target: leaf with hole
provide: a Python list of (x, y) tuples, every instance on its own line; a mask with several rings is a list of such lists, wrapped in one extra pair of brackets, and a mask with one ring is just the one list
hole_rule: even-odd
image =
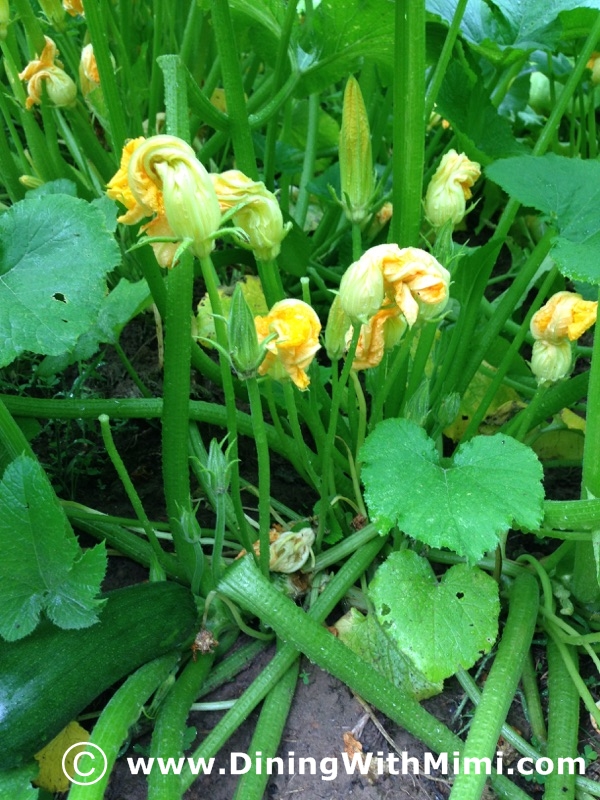
[(113, 237), (106, 227), (106, 217), (102, 210), (82, 200), (63, 194), (51, 194), (21, 201), (0, 215), (0, 367), (9, 364), (24, 351), (57, 356), (74, 345), (78, 338), (94, 324), (106, 290), (105, 276), (121, 261), (119, 249)]
[(397, 648), (429, 681), (438, 682), (452, 675), (460, 668), (468, 669), (484, 654), (489, 652), (497, 637), (499, 608), (498, 585), (490, 576), (477, 568), (462, 564), (450, 567), (439, 583), (428, 561), (409, 549), (392, 553), (378, 569), (369, 587), (369, 596), (374, 605), (378, 622)]

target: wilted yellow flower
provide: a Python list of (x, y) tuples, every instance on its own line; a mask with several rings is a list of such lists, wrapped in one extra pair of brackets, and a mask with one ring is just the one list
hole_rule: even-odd
[(456, 225), (464, 218), (466, 211), (466, 201), (472, 197), (471, 188), (481, 174), (480, 165), (469, 160), (465, 154), (458, 154), (453, 148), (443, 156), (439, 166), (429, 184), (425, 199), (425, 214), (434, 227), (439, 228), (449, 221)]
[(393, 290), (395, 302), (402, 312), (409, 326), (412, 327), (420, 314), (423, 319), (429, 319), (443, 311), (448, 301), (449, 293), (450, 274), (429, 252), (413, 247), (400, 249), (394, 244), (380, 246), (374, 250), (381, 248), (383, 276), (387, 286)]
[(382, 309), (370, 319), (368, 323), (362, 326), (353, 363), (353, 370), (359, 370), (373, 368), (381, 362), (385, 350), (391, 349), (399, 343), (407, 328), (407, 324), (398, 307), (393, 307)]
[[(310, 528), (304, 528), (298, 531), (282, 531), (274, 528), (269, 531), (269, 539), (270, 543), (269, 550), (269, 571), (287, 574), (295, 572), (302, 568), (310, 556), (315, 537), (314, 531)], [(260, 556), (260, 542), (256, 541), (252, 548), (256, 556)], [(236, 556), (236, 560), (247, 554), (247, 550), (243, 550)]]
[(63, 0), (63, 7), (71, 16), (84, 15), (83, 0)]
[(574, 341), (596, 322), (598, 301), (586, 301), (578, 294), (566, 291), (562, 291), (553, 295), (548, 302), (533, 315), (530, 325), (531, 332), (536, 340), (542, 339), (553, 344), (559, 344), (565, 339)]
[(245, 232), (250, 243), (240, 242), (243, 246), (253, 250), (257, 258), (264, 261), (273, 260), (279, 254), (282, 242), (291, 227), (291, 223), (284, 224), (282, 214), (275, 195), (266, 188), (263, 182), (254, 181), (238, 170), (230, 170), (223, 173), (210, 175), (222, 211), (227, 211), (241, 204), (233, 217), (234, 224)]
[(42, 93), (42, 84), (45, 83), (48, 97), (55, 106), (62, 107), (71, 105), (76, 101), (77, 89), (74, 82), (64, 71), (60, 62), (54, 62), (58, 52), (55, 44), (49, 37), (45, 37), (46, 44), (39, 58), (31, 61), (19, 75), (19, 79), (27, 81), (28, 97), (26, 101), (26, 108), (30, 109), (32, 105), (41, 103)]
[(394, 243), (378, 245), (367, 250), (359, 260), (350, 266), (342, 278), (340, 286), (340, 299), (343, 309), (354, 322), (359, 321), (364, 324), (381, 309), (396, 306), (402, 313), (410, 328), (415, 324), (418, 316), (428, 319), (441, 312), (446, 306), (449, 295), (450, 274), (431, 254), (418, 248), (400, 248)]
[(566, 377), (570, 372), (572, 361), (572, 350), (570, 341), (566, 338), (557, 343), (553, 343), (542, 339), (535, 341), (532, 350), (531, 369), (539, 384), (556, 382)]
[(89, 42), (82, 50), (80, 61), (79, 70), (80, 85), (84, 96), (86, 96), (92, 91), (100, 86), (100, 77), (93, 49), (93, 45)]
[(220, 214), (219, 205), (208, 173), (196, 157), (194, 151), (185, 141), (173, 136), (159, 135), (145, 139), (141, 137), (126, 144), (123, 151), (120, 168), (108, 185), (108, 196), (121, 202), (126, 206), (127, 212), (118, 219), (126, 224), (133, 224), (148, 215), (165, 216), (174, 235), (180, 239), (190, 239), (192, 252), (199, 257), (207, 257), (215, 245), (212, 236), (220, 225)]
[(364, 222), (368, 214), (368, 208), (373, 196), (375, 185), (370, 131), (368, 117), (358, 81), (352, 75), (348, 80), (344, 94), (342, 120), (339, 144), (339, 159), (342, 203), (346, 216), (351, 222), (359, 224)]
[(254, 317), (259, 343), (263, 342), (274, 332), (277, 336), (266, 344), (267, 353), (258, 370), (261, 375), (268, 374), (278, 380), (290, 378), (300, 390), (305, 390), (310, 382), (306, 372), (315, 354), (321, 346), (318, 340), (321, 329), (319, 318), (313, 308), (302, 301), (293, 299), (276, 302), (267, 315)]

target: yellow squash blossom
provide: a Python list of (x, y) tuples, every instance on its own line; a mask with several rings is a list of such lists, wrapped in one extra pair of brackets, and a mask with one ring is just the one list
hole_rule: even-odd
[(221, 210), (224, 212), (240, 205), (233, 217), (234, 224), (245, 232), (249, 239), (249, 243), (241, 242), (243, 246), (253, 250), (258, 260), (269, 261), (275, 259), (279, 254), (282, 242), (291, 227), (291, 223), (284, 224), (282, 214), (275, 195), (265, 188), (264, 183), (252, 180), (239, 170), (231, 170), (218, 174), (212, 174), (211, 177)]
[(574, 342), (589, 328), (596, 322), (598, 301), (586, 301), (578, 294), (566, 291), (562, 291), (553, 295), (548, 302), (533, 315), (530, 326), (532, 334), (535, 339), (543, 339), (556, 345), (566, 338)]
[(83, 0), (63, 0), (63, 7), (71, 16), (84, 15)]
[(480, 176), (481, 172), (479, 163), (470, 161), (465, 154), (459, 154), (452, 148), (442, 159), (439, 166), (429, 184), (425, 199), (425, 214), (434, 227), (438, 228), (448, 222), (455, 224), (459, 223), (464, 217), (466, 212), (466, 201), (472, 197), (471, 188)]
[(424, 319), (429, 319), (444, 310), (449, 297), (450, 273), (428, 252), (418, 248), (410, 247), (401, 249), (394, 245), (380, 245), (384, 248), (382, 262), (384, 281), (393, 291), (395, 302), (404, 315), (409, 327), (414, 325), (419, 315)]
[(532, 352), (531, 369), (540, 384), (556, 382), (566, 377), (570, 372), (572, 361), (572, 353), (571, 342), (576, 340), (596, 322), (598, 302), (594, 301), (586, 301), (578, 294), (566, 291), (556, 293), (533, 315), (530, 325), (531, 332), (535, 340)]
[(32, 60), (19, 75), (19, 79), (27, 81), (27, 87), (28, 97), (26, 101), (26, 108), (30, 109), (34, 104), (40, 104), (42, 97), (42, 85), (45, 84), (48, 97), (54, 105), (59, 107), (70, 106), (75, 102), (77, 91), (75, 84), (62, 68), (61, 63), (55, 60), (58, 53), (55, 43), (49, 37), (45, 37), (46, 44), (39, 58)]
[(450, 274), (431, 254), (418, 248), (400, 248), (395, 244), (381, 244), (367, 250), (360, 259), (349, 267), (342, 279), (340, 286), (340, 301), (345, 312), (355, 321), (366, 323), (379, 309), (395, 304), (403, 314), (410, 328), (414, 325), (419, 315), (427, 319), (441, 312), (448, 302)]
[(220, 224), (220, 208), (209, 175), (189, 145), (177, 137), (165, 135), (158, 135), (147, 139), (141, 137), (126, 144), (123, 151), (120, 168), (108, 185), (107, 195), (125, 205), (127, 212), (118, 219), (125, 224), (133, 224), (148, 216), (165, 217), (175, 237), (192, 240), (191, 250), (198, 257), (207, 257), (215, 245), (213, 236)]
[(406, 330), (407, 325), (398, 307), (392, 307), (381, 310), (370, 319), (368, 323), (362, 326), (353, 363), (353, 370), (369, 369), (376, 366), (381, 362), (385, 350), (393, 348), (399, 343)]
[(268, 374), (278, 380), (290, 378), (300, 390), (305, 390), (310, 382), (306, 372), (320, 346), (319, 337), (321, 326), (318, 316), (312, 307), (302, 301), (294, 299), (288, 299), (275, 303), (267, 315), (254, 317), (259, 344), (273, 334), (277, 335), (266, 344), (267, 353), (257, 372), (262, 375)]

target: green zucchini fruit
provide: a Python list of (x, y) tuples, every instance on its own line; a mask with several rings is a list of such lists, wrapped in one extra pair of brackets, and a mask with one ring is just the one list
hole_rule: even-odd
[(29, 760), (106, 689), (145, 663), (192, 641), (198, 627), (198, 615), (193, 596), (185, 586), (170, 582), (141, 584), (107, 593), (107, 601), (101, 612), (99, 622), (85, 629), (73, 630), (61, 629), (44, 619), (32, 634), (16, 642), (0, 641), (0, 770), (12, 769)]

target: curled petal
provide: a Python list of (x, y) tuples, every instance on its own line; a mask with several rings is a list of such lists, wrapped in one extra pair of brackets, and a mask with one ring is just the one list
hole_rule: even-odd
[(370, 319), (368, 323), (362, 326), (353, 363), (353, 369), (357, 370), (368, 369), (376, 366), (381, 362), (384, 352), (398, 344), (407, 328), (407, 324), (397, 306), (381, 310)]
[(401, 249), (394, 245), (381, 245), (388, 248), (383, 264), (383, 274), (386, 284), (393, 293), (397, 304), (411, 327), (416, 320), (418, 314), (427, 319), (443, 311), (448, 301), (449, 293), (450, 274), (432, 255), (421, 249), (412, 247)]
[[(129, 184), (128, 175), (129, 163), (135, 150), (145, 141), (144, 137), (138, 137), (127, 142), (123, 148), (119, 169), (107, 185), (107, 193), (108, 197), (121, 203), (127, 209), (126, 213), (117, 218), (119, 222), (130, 225), (138, 222), (146, 216), (150, 215), (153, 211), (141, 205), (133, 194)], [(161, 209), (158, 213), (163, 213), (165, 209)]]

